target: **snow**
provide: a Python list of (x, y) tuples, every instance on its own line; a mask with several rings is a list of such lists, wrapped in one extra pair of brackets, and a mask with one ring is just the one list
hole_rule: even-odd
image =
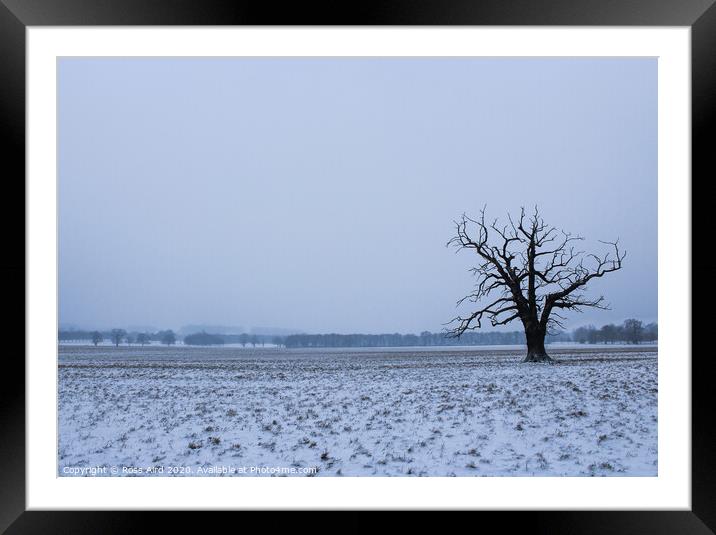
[(521, 364), (524, 350), (517, 348), (310, 350), (168, 347), (98, 347), (63, 345), (59, 348), (58, 475), (166, 475), (425, 476), (657, 476), (657, 351), (655, 347), (555, 347), (550, 350), (559, 364)]

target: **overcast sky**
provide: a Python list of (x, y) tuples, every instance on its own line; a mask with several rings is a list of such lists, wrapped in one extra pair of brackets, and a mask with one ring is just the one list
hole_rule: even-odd
[(498, 217), (538, 204), (547, 223), (587, 237), (586, 248), (604, 251), (598, 240), (619, 240), (628, 253), (624, 269), (595, 283), (588, 295), (604, 295), (613, 310), (569, 314), (567, 324), (619, 322), (627, 317), (657, 320), (657, 59), (386, 59), (82, 59), (68, 58), (59, 60), (59, 322), (91, 329), (143, 325), (174, 329), (189, 323), (281, 327), (316, 332), (402, 332), (437, 331), (456, 314), (455, 301), (470, 291), (474, 282), (467, 270), (475, 256), (445, 248), (456, 218), (487, 205), (488, 215)]

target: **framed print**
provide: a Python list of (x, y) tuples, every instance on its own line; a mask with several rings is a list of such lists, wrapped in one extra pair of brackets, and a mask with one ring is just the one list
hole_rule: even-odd
[(518, 520), (541, 532), (631, 531), (636, 523), (656, 533), (707, 533), (713, 529), (713, 435), (706, 410), (713, 400), (703, 359), (692, 348), (706, 315), (692, 306), (692, 283), (714, 274), (695, 249), (709, 224), (693, 190), (714, 162), (705, 137), (713, 123), (715, 8), (705, 1), (596, 5), (427, 3), (393, 10), (367, 8), (353, 17), (330, 12), (266, 13), (221, 3), (87, 5), (83, 3), (3, 2), (3, 123), (15, 168), (6, 181), (25, 199), (25, 242), (13, 236), (6, 271), (12, 292), (25, 287), (25, 364), (14, 359), (5, 393), (2, 521), (9, 532), (135, 529), (138, 510), (426, 510), (526, 511)]

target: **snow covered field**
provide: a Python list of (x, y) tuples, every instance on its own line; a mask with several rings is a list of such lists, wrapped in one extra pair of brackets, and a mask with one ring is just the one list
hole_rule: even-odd
[(138, 475), (447, 476), (657, 476), (657, 351), (655, 347), (554, 347), (549, 352), (561, 362), (555, 365), (521, 364), (523, 349), (503, 348), (302, 350), (172, 347), (96, 347), (65, 345), (59, 347), (58, 475)]

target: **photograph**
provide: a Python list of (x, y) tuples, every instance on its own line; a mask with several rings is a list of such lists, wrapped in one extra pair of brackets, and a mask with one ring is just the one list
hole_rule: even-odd
[(2, 406), (0, 533), (123, 533), (206, 526), (204, 513), (297, 512), (445, 511), (477, 513), (477, 518), (536, 533), (716, 534), (713, 407), (714, 390), (702, 341), (709, 318), (700, 289), (714, 274), (707, 245), (711, 197), (699, 190), (716, 166), (712, 137), (716, 88), (716, 0), (624, 0), (611, 3), (507, 0), (364, 4), (353, 10), (304, 3), (284, 9), (245, 2), (0, 0), (0, 126), (6, 140), (6, 229), (24, 228), (23, 237), (9, 231), (3, 268), (11, 300), (24, 303), (5, 325), (24, 334), (21, 348), (7, 350)]
[(57, 57), (57, 477), (658, 477), (658, 57), (79, 57)]

